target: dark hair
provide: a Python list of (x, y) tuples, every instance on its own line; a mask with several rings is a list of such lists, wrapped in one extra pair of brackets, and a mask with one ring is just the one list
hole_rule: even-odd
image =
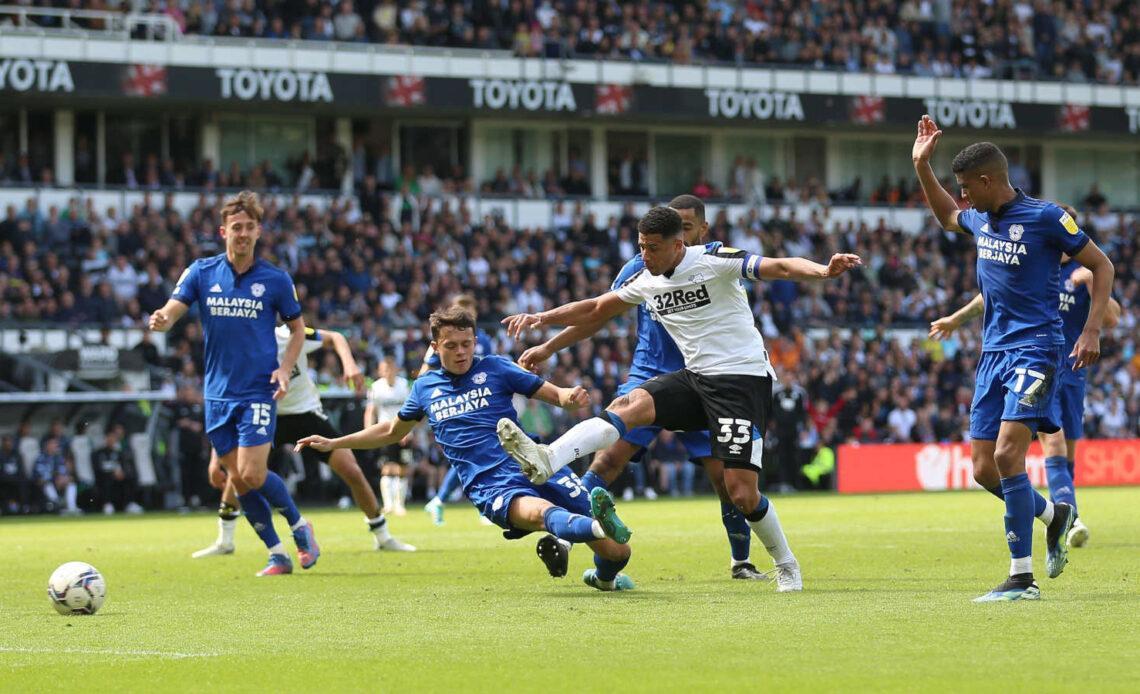
[(703, 202), (699, 197), (689, 194), (681, 194), (672, 199), (668, 204), (668, 207), (677, 210), (693, 210), (698, 221), (703, 222), (705, 219), (705, 207)]
[(432, 339), (437, 341), (444, 327), (450, 327), (462, 330), (469, 329), (475, 331), (475, 321), (470, 312), (459, 306), (453, 305), (430, 314), (429, 321)]
[(986, 171), (1008, 171), (1008, 163), (1005, 156), (997, 145), (989, 142), (978, 142), (970, 145), (961, 150), (952, 161), (952, 171), (956, 174), (968, 173), (981, 170)]
[(683, 222), (680, 216), (673, 208), (659, 206), (650, 209), (641, 219), (638, 223), (637, 228), (638, 233), (659, 235), (666, 239), (675, 238), (681, 234)]
[(260, 203), (258, 195), (252, 191), (246, 190), (226, 199), (221, 209), (221, 217), (223, 226), (229, 216), (244, 212), (256, 222), (260, 224), (265, 210)]

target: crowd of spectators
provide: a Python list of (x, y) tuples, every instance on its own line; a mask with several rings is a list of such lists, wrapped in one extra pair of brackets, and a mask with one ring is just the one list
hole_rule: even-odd
[[(897, 3), (878, 0), (805, 0), (789, 3), (774, 0), (679, 2), (580, 0), (451, 0), (95, 0), (25, 0), (22, 4), (90, 9), (131, 9), (169, 14), (187, 34), (313, 41), (369, 42), (382, 44), (506, 50), (525, 57), (623, 59), (694, 64), (776, 65), (845, 71), (947, 77), (1041, 78), (1072, 82), (1140, 83), (1140, 10), (1129, 0), (906, 0)], [(59, 20), (40, 18), (35, 21), (49, 26)]]
[[(766, 255), (824, 258), (837, 251), (853, 251), (865, 258), (865, 268), (828, 283), (764, 282), (749, 288), (754, 314), (784, 383), (799, 385), (807, 395), (805, 447), (852, 441), (957, 441), (964, 436), (979, 344), (976, 329), (965, 329), (947, 343), (926, 340), (926, 325), (968, 301), (977, 292), (971, 239), (930, 228), (913, 235), (889, 226), (834, 222), (820, 209), (776, 206), (767, 218), (755, 208), (736, 220), (710, 207), (710, 238)], [(267, 200), (261, 254), (293, 274), (308, 324), (344, 331), (367, 372), (388, 353), (411, 373), (417, 369), (427, 343), (423, 330), (428, 314), (455, 293), (474, 294), (482, 324), (494, 335), (497, 350), (518, 355), (524, 347), (498, 333), (497, 319), (516, 312), (535, 311), (606, 291), (621, 265), (636, 252), (633, 208), (600, 220), (579, 203), (556, 203), (550, 224), (543, 228), (513, 228), (499, 216), (474, 217), (459, 197), (391, 194), (378, 191), (332, 201), (326, 210)], [(7, 209), (0, 221), (0, 322), (141, 327), (147, 315), (164, 303), (180, 273), (195, 258), (221, 251), (215, 197), (204, 195), (186, 215), (171, 207), (170, 198), (149, 197), (131, 210), (100, 209), (76, 197), (64, 208), (39, 209), (35, 198)], [(1102, 364), (1092, 375), (1085, 434), (1092, 436), (1140, 436), (1140, 359), (1136, 307), (1140, 294), (1140, 223), (1135, 217), (1113, 213), (1095, 188), (1085, 199), (1082, 221), (1116, 264), (1115, 294), (1126, 310), (1121, 326), (1104, 335)], [(163, 353), (147, 341), (138, 348), (177, 390), (170, 431), (178, 430), (181, 442), (170, 451), (189, 451), (190, 470), (202, 470), (208, 450), (195, 423), (201, 410), (202, 335), (193, 316), (176, 326)], [(631, 360), (632, 315), (615, 322), (603, 336), (560, 354), (549, 370), (556, 383), (586, 383), (597, 409), (605, 405), (621, 382)], [(539, 435), (561, 432), (579, 416), (531, 406), (524, 414)], [(339, 363), (333, 354), (316, 353), (309, 367), (321, 388), (337, 388)], [(58, 502), (67, 507), (66, 469), (47, 459), (36, 473), (41, 484), (52, 479)], [(423, 436), (419, 456), (424, 460), (439, 459)], [(197, 475), (188, 472), (180, 486), (193, 489)]]

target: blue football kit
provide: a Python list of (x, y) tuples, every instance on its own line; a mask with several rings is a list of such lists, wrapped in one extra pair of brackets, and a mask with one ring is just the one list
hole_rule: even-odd
[(278, 317), (287, 322), (296, 319), (302, 313), (292, 280), (286, 272), (263, 260), (256, 260), (248, 271), (238, 274), (224, 253), (212, 257), (196, 260), (181, 276), (171, 297), (188, 306), (199, 304), (205, 344), (205, 414), (207, 435), (219, 457), (238, 447), (252, 447), (273, 442), (276, 420), (275, 385), (270, 382), (271, 373), (278, 368), (277, 344), (274, 332)]
[(957, 225), (974, 236), (977, 247), (977, 277), (984, 302), (983, 351), (977, 367), (975, 392), (971, 409), (971, 438), (982, 440), (996, 440), (1001, 421), (1021, 421), (1033, 431), (1056, 432), (1062, 423), (1057, 396), (1060, 370), (1065, 369), (1065, 337), (1057, 303), (1061, 285), (1060, 260), (1062, 254), (1075, 255), (1090, 241), (1073, 218), (1053, 203), (1032, 198), (1017, 189), (1015, 198), (991, 214), (971, 209), (960, 211)]
[(1075, 358), (1069, 357), (1087, 321), (1092, 298), (1086, 285), (1076, 286), (1071, 279), (1073, 273), (1082, 266), (1073, 259), (1061, 266), (1060, 314), (1063, 324), (1065, 362), (1059, 377), (1059, 403), (1061, 414), (1061, 425), (1067, 439), (1082, 439), (1084, 406), (1087, 377), (1087, 369), (1073, 370)]
[(507, 517), (512, 499), (522, 496), (541, 497), (566, 510), (588, 517), (591, 513), (588, 493), (577, 476), (568, 467), (558, 471), (543, 485), (532, 484), (502, 447), (496, 429), (498, 420), (504, 417), (519, 422), (512, 400), (515, 393), (530, 397), (546, 382), (542, 378), (528, 372), (504, 357), (491, 355), (475, 358), (466, 374), (457, 375), (440, 368), (425, 373), (414, 382), (410, 395), (397, 415), (401, 420), (418, 422), (426, 419), (435, 438), (458, 475), (465, 494), (486, 518), (518, 537), (527, 533), (511, 526)]

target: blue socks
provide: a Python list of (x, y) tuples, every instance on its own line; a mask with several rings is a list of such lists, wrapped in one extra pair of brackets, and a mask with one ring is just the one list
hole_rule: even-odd
[(244, 514), (250, 524), (266, 546), (271, 549), (281, 543), (280, 539), (273, 526), (272, 510), (268, 502), (262, 494), (254, 489), (244, 494), (240, 494), (239, 497)]
[[(721, 518), (727, 534), (733, 560), (738, 561), (745, 561), (749, 559), (750, 551), (751, 530), (746, 519), (733, 504), (721, 500)], [(761, 503), (766, 508), (767, 501), (765, 497)]]
[(1005, 523), (1006, 537), (1012, 558), (1016, 559), (1030, 557), (1032, 553), (1033, 525), (1035, 516), (1034, 509), (1035, 504), (1034, 493), (1026, 473), (1002, 479), (1001, 484), (1006, 506)]
[(545, 529), (552, 534), (561, 539), (574, 543), (590, 542), (599, 538), (593, 533), (594, 519), (570, 512), (560, 507), (552, 506), (545, 511), (543, 515)]
[(603, 478), (592, 470), (588, 470), (581, 478), (583, 485), (588, 492), (599, 487), (608, 490), (608, 486)]
[(617, 574), (628, 564), (629, 558), (619, 561), (613, 561), (605, 558), (595, 553), (594, 557), (594, 561), (596, 568), (596, 575), (598, 579), (607, 582), (615, 580)]
[(447, 502), (458, 487), (460, 483), (459, 475), (456, 466), (452, 465), (448, 470), (437, 494), (441, 502)]
[[(1030, 485), (1033, 498), (1033, 509), (1035, 517), (1039, 516), (1045, 511), (1047, 504), (1047, 500)], [(1005, 500), (1004, 487), (1004, 479), (1001, 486), (986, 489), (1000, 500)], [(1053, 487), (1052, 479), (1050, 476), (1050, 487)]]
[(270, 470), (262, 487), (257, 490), (269, 505), (282, 513), (291, 528), (300, 520), (301, 515), (292, 499), (282, 478)]
[(1070, 460), (1063, 456), (1046, 457), (1045, 463), (1050, 496), (1054, 503), (1059, 502), (1067, 503), (1076, 509), (1074, 485)]
[(767, 513), (769, 509), (770, 503), (766, 496), (761, 495), (760, 500), (756, 508), (749, 514), (743, 516), (747, 521), (755, 523), (761, 521)]

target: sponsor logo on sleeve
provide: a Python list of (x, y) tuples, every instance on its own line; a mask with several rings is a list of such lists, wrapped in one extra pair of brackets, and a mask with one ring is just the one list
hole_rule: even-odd
[(1062, 225), (1070, 235), (1075, 235), (1079, 232), (1079, 228), (1075, 220), (1066, 212), (1059, 218)]

